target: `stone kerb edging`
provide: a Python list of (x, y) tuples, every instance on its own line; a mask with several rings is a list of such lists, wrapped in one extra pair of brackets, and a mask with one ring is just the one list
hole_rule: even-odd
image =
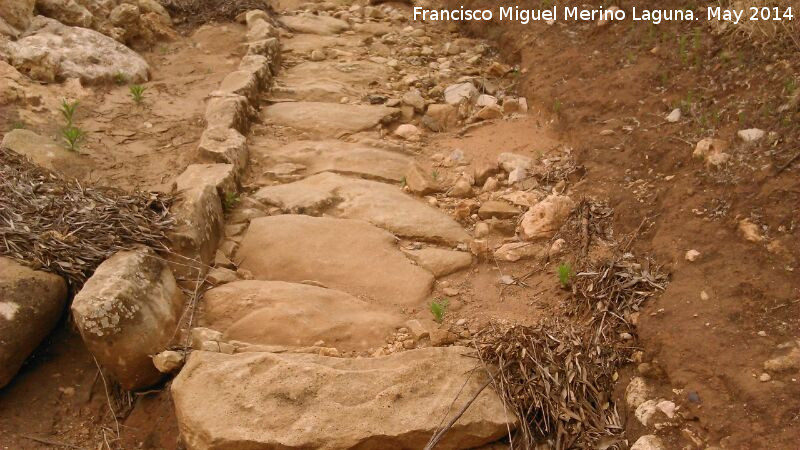
[(179, 223), (171, 236), (175, 252), (184, 257), (176, 260), (173, 269), (177, 276), (192, 279), (203, 273), (213, 262), (223, 229), (223, 206), (228, 198), (235, 196), (248, 161), (248, 152), (245, 135), (256, 116), (260, 94), (271, 87), (273, 78), (280, 68), (281, 62), (279, 35), (277, 28), (271, 24), (266, 13), (261, 10), (253, 10), (246, 13), (247, 35), (247, 52), (236, 71), (229, 73), (221, 82), (218, 89), (210, 93), (205, 114), (206, 126), (197, 149), (196, 158), (199, 164), (192, 164), (176, 179), (179, 195), (174, 211)]
[(174, 180), (179, 193), (173, 211), (178, 223), (170, 236), (173, 254), (169, 265), (151, 250), (145, 249), (118, 253), (100, 265), (73, 302), (72, 311), (83, 340), (97, 361), (126, 389), (133, 390), (145, 388), (159, 381), (164, 375), (154, 364), (152, 356), (165, 349), (172, 343), (187, 301), (179, 288), (180, 281), (199, 281), (213, 262), (224, 228), (223, 205), (230, 196), (235, 195), (248, 161), (248, 153), (245, 135), (256, 115), (260, 93), (270, 87), (273, 77), (280, 66), (277, 30), (269, 24), (267, 15), (262, 11), (249, 11), (247, 15), (248, 33), (247, 52), (238, 69), (225, 77), (218, 89), (210, 94), (205, 115), (207, 125), (201, 137), (196, 156), (197, 164), (189, 165), (185, 171)]

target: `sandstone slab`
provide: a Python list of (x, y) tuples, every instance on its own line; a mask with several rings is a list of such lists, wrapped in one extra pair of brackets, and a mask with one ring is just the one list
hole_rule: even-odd
[(185, 300), (167, 263), (149, 250), (119, 252), (101, 264), (73, 300), (71, 308), (76, 324), (87, 347), (101, 365), (105, 367), (125, 389), (132, 390), (147, 387), (159, 381), (163, 375), (153, 365), (152, 356), (164, 350), (172, 340)]
[(276, 124), (314, 133), (322, 137), (334, 137), (339, 134), (365, 131), (391, 119), (399, 113), (399, 109), (382, 106), (366, 105), (354, 105), (318, 102), (285, 102), (272, 105), (264, 108), (264, 118)]
[(220, 197), (224, 199), (227, 194), (238, 192), (238, 181), (232, 164), (217, 163), (215, 164), (193, 164), (188, 166), (175, 180), (178, 192), (184, 192), (192, 189), (203, 188), (210, 186), (214, 188)]
[(226, 128), (214, 127), (205, 129), (202, 135), (198, 146), (197, 153), (198, 158), (201, 162), (210, 163), (225, 163), (233, 165), (235, 174), (240, 177), (247, 164), (248, 150), (246, 143), (246, 138), (238, 131), (232, 128)]
[(396, 182), (401, 181), (412, 159), (400, 153), (376, 148), (361, 144), (357, 144), (334, 140), (323, 140), (321, 141), (294, 141), (274, 151), (264, 152), (265, 157), (276, 163), (291, 163), (305, 166), (305, 175), (312, 175), (323, 172), (331, 172), (346, 175), (352, 175), (366, 178)]
[[(485, 381), (480, 371), (471, 374), (476, 360), (462, 355), (471, 351), (463, 347), (415, 349), (385, 357), (354, 359), (300, 354), (249, 353), (230, 355), (207, 352), (194, 352), (171, 386), (181, 433), (188, 449), (278, 448), (283, 449), (342, 449), (346, 448), (416, 450), (423, 448), (441, 421), (462, 407), (478, 390)], [(477, 447), (502, 437), (515, 423), (505, 412), (501, 401), (491, 389), (484, 389), (436, 448), (461, 449)]]
[(250, 271), (255, 279), (297, 282), (312, 280), (332, 289), (337, 289), (382, 305), (420, 305), (426, 300), (432, 285), (433, 277), (429, 272), (414, 265), (397, 249), (395, 236), (360, 220), (325, 218), (296, 215), (280, 215), (253, 219), (246, 233), (236, 256), (240, 268)]
[(434, 248), (425, 248), (418, 250), (404, 250), (409, 257), (419, 265), (433, 273), (437, 278), (445, 276), (467, 268), (472, 264), (472, 255), (468, 253), (457, 251)]
[(56, 275), (27, 268), (10, 259), (0, 257), (0, 388), (9, 383), (28, 357), (56, 325), (64, 310), (67, 298), (67, 286), (63, 279)]
[(293, 16), (282, 16), (280, 19), (281, 23), (294, 32), (322, 35), (331, 35), (338, 34), (351, 28), (348, 23), (342, 20), (327, 16), (307, 14), (304, 13)]
[(62, 81), (68, 78), (79, 78), (84, 84), (112, 82), (122, 73), (132, 84), (149, 80), (149, 67), (146, 61), (132, 50), (111, 38), (90, 29), (66, 26), (57, 21), (40, 16), (37, 16), (26, 33), (18, 41), (6, 43), (5, 49), (0, 49), (0, 53), (5, 53), (10, 63), (19, 70), (32, 78), (46, 82)]
[(304, 347), (310, 347), (323, 340), (326, 347), (333, 347), (343, 351), (362, 350), (379, 347), (385, 343), (385, 338), (404, 322), (404, 317), (374, 306), (349, 294), (336, 290), (306, 284), (277, 281), (263, 281), (252, 280), (233, 282), (207, 291), (204, 295), (204, 319), (207, 327), (223, 332), (223, 338), (228, 341), (235, 340), (253, 344)]
[(176, 227), (168, 234), (172, 250), (177, 254), (174, 258), (174, 272), (179, 276), (194, 279), (200, 274), (205, 272), (207, 266), (214, 262), (217, 246), (223, 233), (223, 217), (222, 204), (217, 190), (211, 184), (203, 187), (192, 188), (181, 192), (171, 210), (177, 219)]
[(255, 199), (280, 207), (286, 211), (315, 215), (328, 214), (336, 217), (364, 220), (401, 236), (452, 243), (465, 242), (469, 239), (469, 234), (450, 216), (403, 192), (399, 187), (373, 181), (350, 178), (331, 173), (321, 173), (293, 183), (262, 188), (255, 195)]

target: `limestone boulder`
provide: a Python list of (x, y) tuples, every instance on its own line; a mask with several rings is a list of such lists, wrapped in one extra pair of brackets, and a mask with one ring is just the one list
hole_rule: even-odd
[(149, 386), (160, 380), (163, 375), (153, 366), (152, 357), (166, 349), (172, 339), (182, 312), (185, 300), (167, 263), (150, 250), (120, 251), (101, 264), (74, 298), (71, 308), (75, 322), (87, 347), (97, 360), (125, 389), (134, 390)]
[[(417, 450), (423, 448), (440, 423), (462, 408), (485, 382), (483, 371), (474, 371), (475, 360), (466, 356), (471, 350), (463, 347), (414, 349), (385, 357), (356, 359), (327, 357), (305, 354), (248, 353), (230, 355), (208, 352), (194, 352), (171, 386), (181, 433), (188, 450), (225, 448), (338, 449), (348, 448)], [(514, 426), (513, 418), (505, 412), (501, 401), (491, 389), (484, 389), (438, 445), (442, 449), (474, 448), (498, 439)]]
[(365, 178), (395, 182), (401, 181), (405, 174), (406, 169), (412, 160), (409, 156), (396, 152), (381, 149), (362, 144), (345, 142), (337, 140), (301, 141), (292, 142), (276, 150), (262, 153), (265, 159), (279, 163), (291, 163), (305, 166), (304, 175), (312, 175), (324, 172), (331, 172), (346, 175), (353, 175)]
[(332, 347), (342, 351), (365, 350), (382, 346), (388, 336), (404, 322), (404, 317), (375, 306), (344, 292), (306, 284), (277, 281), (264, 281), (250, 280), (233, 282), (207, 291), (204, 295), (204, 319), (207, 327), (223, 332), (223, 339), (227, 341), (239, 341), (259, 345), (309, 347), (320, 341), (327, 347)]
[(35, 4), (35, 0), (11, 0), (0, 2), (0, 35), (4, 35), (16, 37), (25, 31), (29, 26), (33, 17), (34, 8)]
[(566, 221), (575, 205), (573, 200), (570, 197), (563, 195), (552, 194), (532, 207), (522, 216), (517, 231), (518, 235), (523, 239), (531, 241), (551, 239)]
[(286, 211), (316, 215), (325, 214), (343, 218), (364, 220), (400, 236), (452, 243), (466, 242), (470, 235), (450, 216), (407, 194), (398, 187), (379, 182), (349, 178), (331, 173), (321, 173), (293, 183), (264, 187), (255, 193), (255, 198), (263, 202), (280, 207)]
[(78, 78), (85, 84), (112, 82), (121, 74), (133, 84), (149, 80), (149, 67), (146, 61), (126, 46), (98, 32), (84, 28), (67, 26), (48, 18), (37, 16), (24, 36), (16, 41), (7, 43), (2, 51), (10, 63), (21, 72), (37, 80), (47, 82), (62, 81), (68, 78)]
[(65, 25), (87, 28), (91, 28), (94, 18), (91, 12), (86, 8), (74, 0), (36, 0), (36, 11), (42, 15), (56, 20)]
[(505, 172), (510, 173), (517, 169), (530, 170), (533, 166), (533, 159), (524, 155), (517, 154), (515, 153), (505, 152), (498, 155), (498, 164)]
[(335, 137), (343, 133), (354, 133), (367, 130), (391, 120), (399, 114), (399, 109), (378, 105), (357, 105), (317, 102), (282, 102), (264, 108), (264, 118), (277, 125), (286, 126), (313, 133), (320, 137)]
[(338, 34), (351, 28), (348, 23), (342, 20), (327, 16), (315, 15), (303, 13), (293, 16), (284, 16), (280, 18), (281, 23), (292, 31), (301, 33), (305, 33), (321, 35), (331, 35)]
[(65, 281), (57, 275), (31, 269), (9, 259), (0, 257), (0, 389), (11, 381), (26, 359), (52, 330), (58, 322), (66, 307), (67, 289)]
[(15, 129), (5, 134), (1, 145), (29, 158), (34, 163), (51, 171), (59, 173), (69, 178), (83, 178), (87, 173), (87, 162), (85, 158), (47, 138), (25, 129)]
[(396, 239), (392, 234), (359, 220), (314, 217), (298, 215), (279, 215), (252, 219), (235, 258), (240, 268), (252, 272), (254, 279), (295, 282), (312, 281), (329, 288), (343, 291), (376, 304), (384, 305), (419, 306), (427, 300), (433, 281), (433, 276), (427, 271), (412, 264), (397, 247)]
[(454, 129), (458, 124), (458, 112), (456, 108), (449, 104), (432, 104), (428, 106), (426, 114), (422, 120), (423, 124), (432, 131), (437, 132), (442, 132)]
[(444, 99), (446, 104), (453, 106), (457, 106), (463, 101), (471, 102), (475, 98), (478, 96), (478, 91), (471, 82), (455, 84), (447, 87), (444, 92)]

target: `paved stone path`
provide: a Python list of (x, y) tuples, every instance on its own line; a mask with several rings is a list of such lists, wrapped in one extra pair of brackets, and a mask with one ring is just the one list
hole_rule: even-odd
[[(229, 260), (251, 280), (224, 280), (204, 295), (199, 322), (204, 327), (193, 331), (195, 350), (171, 387), (183, 438), (190, 449), (235, 448), (328, 448), (421, 449), (440, 424), (470, 399), (484, 382), (485, 376), (463, 346), (441, 347), (452, 333), (408, 320), (403, 311), (427, 309), (434, 279), (471, 266), (472, 254), (465, 252), (471, 235), (451, 216), (403, 188), (413, 169), (413, 152), (404, 151), (406, 142), (388, 133), (389, 123), (420, 113), (426, 107), (413, 99), (387, 107), (386, 96), (375, 96), (399, 69), (384, 56), (407, 51), (402, 45), (390, 48), (391, 39), (376, 40), (376, 36), (425, 36), (418, 24), (408, 29), (396, 20), (382, 19), (383, 11), (372, 7), (348, 11), (359, 18), (355, 32), (349, 23), (330, 16), (334, 13), (285, 15), (280, 22), (294, 33), (282, 36), (284, 70), (274, 79), (273, 102), (259, 112), (269, 134), (250, 138), (251, 170), (243, 185), (261, 187), (245, 194), (230, 213), (217, 261)], [(490, 443), (505, 435), (512, 424), (497, 396), (487, 388), (437, 448), (470, 448)], [(409, 334), (400, 351), (384, 357), (380, 349), (398, 328)], [(398, 240), (406, 238), (426, 243), (423, 249), (401, 249)], [(400, 99), (407, 92), (396, 90), (391, 97)]]

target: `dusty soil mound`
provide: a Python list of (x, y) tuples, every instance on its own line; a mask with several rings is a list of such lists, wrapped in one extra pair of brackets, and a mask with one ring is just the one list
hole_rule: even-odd
[(174, 223), (169, 214), (170, 196), (152, 193), (126, 193), (114, 189), (84, 185), (76, 181), (65, 180), (43, 169), (8, 149), (0, 148), (0, 233), (3, 237), (0, 253), (27, 264), (34, 263), (37, 267), (64, 276), (73, 287), (82, 285), (98, 265), (117, 251), (139, 244), (166, 249), (166, 233)]

